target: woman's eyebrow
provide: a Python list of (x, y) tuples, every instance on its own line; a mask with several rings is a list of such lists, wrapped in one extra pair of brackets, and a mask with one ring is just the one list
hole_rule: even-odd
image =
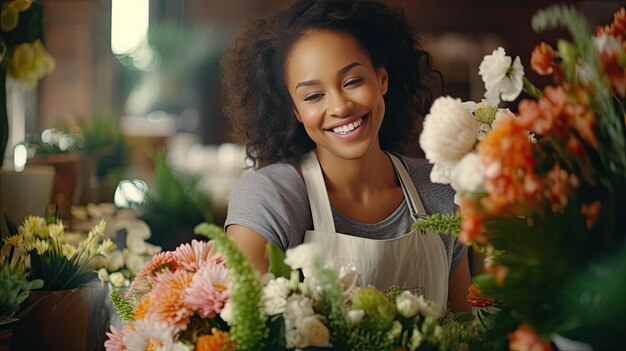
[[(357, 62), (353, 62), (345, 66), (338, 71), (338, 75), (340, 76), (346, 73), (356, 66), (361, 66), (363, 65)], [(320, 82), (319, 80), (311, 80), (307, 81), (299, 82), (296, 86), (294, 90), (294, 91), (303, 86), (311, 86), (317, 84), (321, 83)]]

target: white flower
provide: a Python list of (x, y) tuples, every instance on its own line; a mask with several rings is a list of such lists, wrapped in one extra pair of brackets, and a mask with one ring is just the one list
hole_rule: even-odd
[(293, 322), (293, 326), (298, 325), (301, 319), (308, 316), (314, 315), (315, 313), (313, 309), (313, 301), (307, 297), (297, 294), (293, 294), (288, 297), (286, 302), (285, 309), (283, 315), (286, 323), (289, 321)]
[(295, 270), (301, 268), (305, 270), (311, 268), (315, 263), (319, 261), (322, 256), (322, 251), (320, 246), (315, 244), (309, 243), (301, 244), (294, 248), (287, 249), (286, 254), (285, 263)]
[(302, 319), (298, 329), (299, 329), (305, 341), (306, 345), (302, 345), (301, 347), (313, 346), (320, 347), (330, 347), (330, 333), (328, 329), (324, 324), (320, 315), (312, 315), (314, 316), (309, 316)]
[(284, 312), (286, 303), (286, 299), (289, 292), (289, 280), (283, 277), (278, 277), (278, 278), (271, 280), (263, 287), (262, 294), (262, 301), (265, 312), (269, 317)]
[(401, 335), (403, 327), (402, 326), (401, 322), (397, 321), (399, 320), (394, 320), (392, 324), (392, 326), (389, 332), (389, 336), (394, 339), (399, 337)]
[(150, 349), (149, 347), (154, 350), (170, 350), (173, 344), (175, 331), (172, 327), (166, 324), (153, 321), (149, 319), (143, 319), (135, 321), (134, 325), (135, 329), (129, 328), (128, 333), (122, 338), (127, 351), (142, 351)]
[(123, 267), (124, 263), (124, 258), (121, 251), (117, 250), (111, 253), (106, 263), (106, 267), (109, 271), (113, 272), (118, 270)]
[(396, 306), (398, 313), (402, 316), (406, 318), (411, 318), (418, 314), (419, 310), (419, 306), (418, 304), (417, 297), (409, 291), (404, 291), (396, 297)]
[(109, 282), (115, 287), (121, 287), (125, 285), (126, 279), (122, 273), (120, 272), (111, 273), (108, 277)]
[(467, 192), (477, 192), (482, 190), (484, 182), (485, 176), (484, 177), (485, 168), (479, 155), (475, 152), (471, 152), (466, 155), (457, 165), (454, 170), (452, 176), (453, 181), (452, 182), (453, 188), (458, 192), (464, 193)]
[(444, 181), (449, 174), (449, 170), (467, 153), (473, 149), (477, 140), (478, 130), (478, 124), (474, 117), (462, 104), (460, 99), (455, 99), (448, 96), (437, 98), (431, 108), (430, 112), (425, 119), (423, 131), (420, 137), (420, 144), (425, 153), (426, 158), (435, 165), (434, 169), (436, 173), (440, 174), (444, 177), (435, 179)]
[(61, 248), (63, 256), (67, 258), (68, 260), (72, 258), (76, 251), (76, 247), (70, 244), (64, 243)]
[(423, 295), (417, 296), (417, 301), (419, 308), (419, 313), (427, 317), (439, 318), (441, 315), (440, 309), (434, 301), (429, 300), (425, 299)]
[(479, 73), (485, 83), (486, 91), (485, 95), (487, 102), (493, 105), (498, 105), (501, 97), (505, 101), (513, 101), (518, 97), (523, 87), (523, 80), (524, 70), (519, 57), (516, 57), (513, 63), (511, 57), (506, 55), (505, 50), (500, 47), (493, 51), (491, 55), (485, 56), (479, 67)]
[(229, 299), (225, 304), (223, 308), (220, 313), (220, 317), (227, 323), (228, 323), (229, 325), (233, 318), (233, 304), (231, 303)]
[(348, 318), (351, 323), (354, 324), (359, 324), (363, 319), (365, 314), (364, 310), (360, 309), (350, 309), (347, 313)]

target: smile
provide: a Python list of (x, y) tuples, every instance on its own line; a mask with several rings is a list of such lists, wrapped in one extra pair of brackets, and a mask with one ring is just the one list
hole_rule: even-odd
[(366, 117), (367, 116), (359, 118), (359, 119), (341, 126), (333, 128), (332, 129), (333, 132), (339, 134), (346, 134), (356, 129), (362, 125)]

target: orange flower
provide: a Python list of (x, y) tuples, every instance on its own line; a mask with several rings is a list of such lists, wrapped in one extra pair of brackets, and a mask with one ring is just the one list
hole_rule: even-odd
[(614, 14), (614, 18), (613, 22), (609, 25), (602, 27), (598, 27), (596, 32), (598, 36), (604, 34), (608, 35), (622, 38), (626, 37), (626, 8), (622, 7)]
[(594, 202), (582, 205), (581, 212), (586, 218), (586, 224), (587, 228), (591, 229), (595, 223), (601, 211), (602, 205), (600, 201), (594, 201)]
[(229, 340), (229, 334), (225, 332), (212, 328), (212, 335), (202, 335), (198, 340), (196, 344), (195, 351), (220, 351), (224, 350), (229, 351), (234, 350), (234, 343)]
[(178, 270), (174, 272), (165, 271), (155, 277), (153, 290), (150, 293), (150, 301), (147, 308), (146, 317), (171, 325), (180, 330), (184, 329), (188, 323), (193, 312), (185, 303), (185, 290), (191, 283), (193, 274), (183, 270)]
[(495, 299), (484, 297), (481, 292), (479, 287), (475, 284), (471, 284), (468, 290), (468, 294), (466, 300), (473, 306), (482, 308), (486, 307), (493, 306), (495, 302)]
[(498, 265), (491, 263), (485, 263), (485, 271), (495, 276), (496, 284), (499, 286), (503, 286), (507, 275), (508, 275), (509, 269), (508, 267), (502, 265)]
[(134, 316), (135, 320), (137, 320), (144, 319), (150, 305), (150, 296), (147, 296), (136, 306)]
[(554, 51), (551, 46), (543, 42), (535, 47), (531, 55), (531, 68), (539, 74), (542, 75), (548, 75), (553, 73), (554, 69)]
[(514, 332), (508, 334), (509, 344), (509, 351), (551, 351), (552, 348), (549, 342), (541, 339), (531, 327), (524, 325), (517, 328)]
[(478, 203), (473, 199), (461, 197), (460, 213), (462, 217), (461, 232), (459, 235), (459, 240), (466, 244), (472, 243), (487, 244), (487, 238), (481, 233), (482, 227), (482, 220), (477, 210)]
[(485, 188), (488, 195), (481, 199), (481, 204), (488, 215), (498, 215), (510, 210), (520, 203), (537, 203), (540, 198), (541, 179), (535, 172), (535, 158), (533, 154), (533, 144), (529, 142), (528, 135), (522, 120), (518, 118), (507, 118), (498, 123), (497, 127), (480, 142), (477, 148), (480, 156), (485, 166)]
[(552, 210), (555, 212), (566, 206), (568, 202), (569, 194), (572, 188), (579, 183), (575, 175), (570, 174), (557, 163), (556, 163), (550, 171), (546, 175), (546, 184), (544, 188), (544, 195), (551, 205)]

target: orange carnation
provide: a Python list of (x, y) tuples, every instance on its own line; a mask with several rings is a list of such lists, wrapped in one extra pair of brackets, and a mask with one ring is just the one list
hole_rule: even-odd
[(208, 335), (204, 335), (199, 338), (196, 344), (195, 351), (220, 351), (224, 350), (229, 351), (234, 350), (234, 344), (229, 338), (229, 334), (225, 332), (212, 328), (212, 334)]
[(468, 294), (466, 300), (473, 306), (482, 308), (492, 306), (495, 304), (495, 299), (484, 297), (481, 292), (479, 287), (475, 284), (471, 284), (468, 290)]
[(531, 55), (531, 68), (539, 74), (542, 75), (548, 75), (553, 73), (554, 69), (554, 65), (553, 61), (554, 55), (554, 51), (551, 46), (543, 42), (535, 47)]

